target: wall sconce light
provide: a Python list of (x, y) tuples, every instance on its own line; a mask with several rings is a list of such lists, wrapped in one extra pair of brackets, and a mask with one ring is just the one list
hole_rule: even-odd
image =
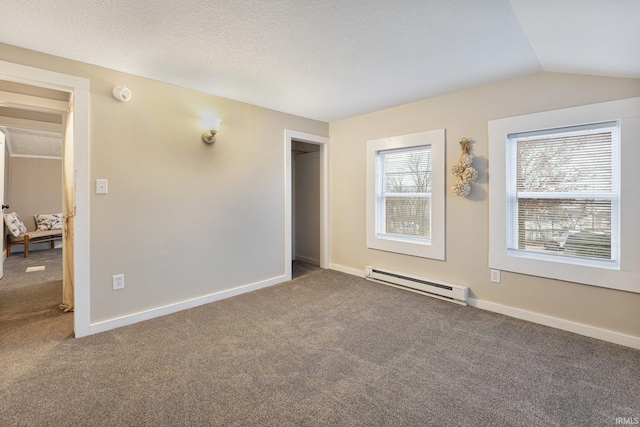
[(211, 129), (209, 131), (205, 132), (202, 134), (202, 138), (205, 143), (212, 144), (215, 142), (215, 138), (220, 126), (220, 124), (222, 120), (221, 119), (217, 117), (213, 117), (210, 121), (210, 125)]

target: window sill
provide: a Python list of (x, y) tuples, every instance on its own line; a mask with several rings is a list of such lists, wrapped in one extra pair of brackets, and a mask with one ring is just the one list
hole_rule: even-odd
[(381, 238), (377, 237), (367, 237), (367, 248), (389, 252), (431, 259), (444, 260), (444, 246), (438, 247), (431, 244), (420, 243), (413, 240)]
[(505, 254), (489, 253), (489, 268), (546, 278), (619, 290), (640, 293), (640, 275), (636, 272), (623, 270), (619, 268), (604, 268), (584, 265), (570, 264), (556, 260), (550, 261), (537, 258), (517, 256)]
[(423, 238), (415, 238), (399, 236), (394, 235), (378, 234), (375, 239), (380, 239), (390, 241), (394, 241), (412, 244), (421, 245), (431, 245), (431, 239)]
[(553, 263), (559, 263), (567, 265), (572, 265), (602, 269), (615, 270), (620, 270), (620, 265), (618, 261), (610, 260), (600, 260), (565, 256), (540, 253), (527, 252), (513, 249), (507, 249), (507, 256), (530, 260), (538, 260)]

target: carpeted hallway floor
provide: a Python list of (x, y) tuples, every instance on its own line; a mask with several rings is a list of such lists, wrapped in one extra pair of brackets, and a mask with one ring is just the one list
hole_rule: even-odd
[[(1, 353), (3, 362), (10, 356), (21, 358), (22, 352), (39, 354), (63, 340), (73, 336), (73, 314), (63, 312), (59, 309), (62, 293), (62, 249), (31, 251), (26, 259), (19, 252), (7, 258), (4, 264), (4, 276), (0, 283), (0, 337), (2, 345)], [(19, 366), (26, 361), (5, 365), (4, 370), (14, 371), (14, 366)], [(26, 272), (27, 267), (45, 266), (43, 271)], [(15, 349), (21, 349), (16, 354)]]
[[(0, 426), (30, 426), (424, 426), (614, 426), (618, 417), (640, 416), (640, 351), (383, 286), (334, 271), (320, 270), (276, 286), (78, 340), (57, 333), (58, 326), (72, 317), (61, 313), (38, 314), (39, 319), (14, 329), (4, 290), (0, 294), (0, 362)], [(54, 330), (37, 345), (29, 336), (45, 336), (46, 327)], [(47, 307), (58, 303), (38, 292)]]
[(323, 270), (318, 266), (299, 261), (292, 261), (292, 278), (294, 279), (299, 278), (303, 276), (316, 273)]

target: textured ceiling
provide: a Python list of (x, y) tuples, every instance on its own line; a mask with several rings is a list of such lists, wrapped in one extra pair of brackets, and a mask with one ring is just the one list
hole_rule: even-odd
[(44, 157), (53, 158), (62, 158), (62, 135), (58, 133), (45, 132), (4, 127), (0, 127), (0, 131), (5, 133), (10, 156)]
[(5, 43), (86, 62), (318, 120), (333, 121), (433, 96), (544, 70), (640, 78), (640, 0), (316, 0), (109, 0), (105, 1), (67, 0), (46, 3), (39, 0), (3, 0), (0, 40)]

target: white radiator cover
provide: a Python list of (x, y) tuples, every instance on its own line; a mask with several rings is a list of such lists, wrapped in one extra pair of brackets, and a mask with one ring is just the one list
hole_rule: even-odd
[(365, 276), (368, 280), (399, 288), (463, 305), (467, 305), (468, 295), (468, 287), (406, 274), (392, 271), (375, 268), (370, 266), (365, 266)]

